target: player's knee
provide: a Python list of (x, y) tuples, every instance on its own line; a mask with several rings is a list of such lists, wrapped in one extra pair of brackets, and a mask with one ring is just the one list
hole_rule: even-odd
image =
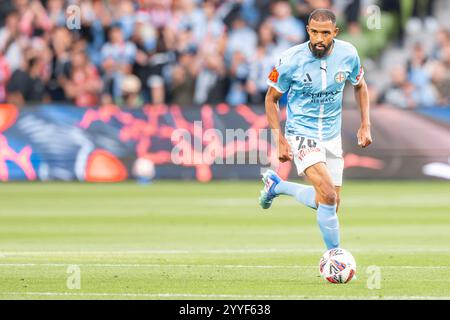
[(332, 205), (336, 205), (338, 200), (337, 193), (333, 190), (327, 190), (323, 192), (322, 197), (325, 204)]

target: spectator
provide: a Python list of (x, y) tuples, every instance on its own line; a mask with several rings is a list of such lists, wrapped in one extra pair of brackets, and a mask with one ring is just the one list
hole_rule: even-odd
[(232, 29), (229, 34), (228, 39), (226, 55), (225, 57), (228, 63), (230, 63), (235, 52), (238, 51), (242, 52), (248, 60), (253, 56), (256, 48), (257, 42), (257, 35), (254, 30), (248, 27), (244, 19), (238, 15), (232, 23)]
[(248, 78), (246, 85), (246, 89), (249, 95), (249, 101), (254, 104), (260, 104), (264, 103), (265, 95), (267, 90), (266, 79), (267, 75), (271, 73), (270, 72), (273, 66), (275, 61), (273, 56), (269, 55), (266, 47), (261, 45), (257, 48), (255, 56), (252, 60), (250, 67)]
[(16, 11), (11, 11), (6, 17), (5, 23), (4, 27), (0, 29), (0, 53), (3, 54), (9, 66), (9, 69), (13, 72), (20, 67), (23, 59), (23, 49), (26, 40), (21, 36), (19, 26), (19, 13)]
[(204, 3), (203, 7), (207, 21), (206, 22), (207, 27), (207, 31), (202, 41), (199, 45), (199, 51), (197, 57), (194, 56), (191, 62), (191, 64), (186, 66), (190, 71), (191, 75), (195, 77), (198, 72), (199, 64), (194, 61), (202, 61), (206, 57), (210, 55), (218, 55), (223, 56), (226, 48), (227, 42), (226, 27), (222, 21), (218, 17), (216, 13), (215, 5), (214, 1), (208, 0)]
[(20, 21), (20, 32), (30, 37), (44, 33), (50, 31), (53, 26), (52, 20), (51, 20), (42, 4), (39, 0), (16, 0), (15, 3), (20, 13), (21, 18)]
[(64, 0), (47, 0), (48, 16), (51, 22), (53, 27), (58, 26), (56, 27), (61, 27), (66, 25), (66, 18), (65, 14), (64, 5), (65, 5)]
[(416, 86), (425, 86), (429, 84), (430, 78), (426, 70), (426, 65), (429, 60), (426, 53), (424, 47), (420, 43), (416, 43), (413, 47), (410, 59), (408, 60), (407, 65), (408, 76), (412, 83)]
[(436, 59), (442, 60), (444, 57), (444, 52), (445, 48), (450, 47), (450, 30), (448, 29), (442, 28), (437, 32), (436, 37), (436, 44), (433, 51), (433, 58)]
[(83, 13), (81, 20), (85, 32), (85, 36), (88, 40), (87, 53), (91, 62), (98, 68), (101, 68), (101, 50), (106, 41), (105, 31), (111, 26), (112, 16), (108, 8), (102, 0), (94, 0), (91, 2), (81, 2), (81, 10)]
[(416, 108), (416, 103), (412, 96), (414, 89), (413, 84), (407, 80), (407, 74), (405, 66), (397, 66), (392, 69), (391, 74), (391, 84), (386, 90), (383, 95), (382, 101), (393, 105), (402, 108)]
[(216, 47), (223, 37), (226, 31), (226, 28), (224, 24), (217, 16), (214, 2), (210, 0), (204, 1), (203, 8), (206, 19), (206, 24), (202, 40), (200, 44), (201, 50), (203, 50), (211, 52), (215, 51)]
[(121, 28), (123, 36), (125, 40), (129, 40), (133, 33), (135, 28), (136, 18), (133, 2), (129, 0), (123, 0), (119, 2), (118, 6), (118, 17), (116, 22)]
[(223, 56), (219, 55), (210, 55), (205, 57), (204, 63), (196, 79), (196, 88), (194, 98), (194, 103), (199, 104), (209, 103), (212, 104), (224, 102), (229, 88), (229, 80), (224, 62)]
[(172, 104), (173, 103), (179, 105), (189, 106), (193, 104), (193, 101), (195, 89), (195, 83), (194, 79), (189, 71), (184, 67), (180, 65), (176, 65), (172, 70), (172, 80), (170, 94)]
[(11, 74), (8, 63), (3, 55), (0, 54), (0, 103), (2, 103), (6, 101), (6, 85), (9, 79)]
[(446, 67), (444, 63), (437, 61), (433, 63), (432, 76), (432, 81), (436, 89), (438, 96), (437, 101), (439, 105), (444, 106), (450, 106), (450, 68)]
[(428, 70), (427, 64), (429, 60), (426, 53), (424, 47), (420, 43), (416, 43), (413, 47), (413, 51), (410, 59), (407, 64), (408, 76), (409, 79), (416, 89), (415, 90), (413, 95), (415, 98), (417, 106), (434, 106), (436, 103), (436, 93), (432, 85), (431, 80), (431, 76)]
[(158, 29), (166, 27), (172, 19), (172, 12), (171, 8), (172, 4), (172, 0), (141, 0), (140, 3), (140, 7), (137, 11), (138, 19), (144, 19), (153, 26)]
[(186, 30), (188, 29), (192, 31), (192, 41), (197, 45), (202, 41), (204, 37), (207, 30), (207, 22), (206, 17), (204, 11), (197, 7), (194, 0), (180, 0), (181, 6), (180, 14), (181, 12), (181, 18), (179, 23), (178, 30)]
[(2, 0), (4, 1), (0, 1), (0, 27), (4, 26), (6, 18), (9, 13), (15, 9), (14, 5), (13, 0)]
[(122, 94), (121, 101), (119, 101), (119, 105), (124, 106), (130, 108), (138, 108), (143, 106), (143, 100), (141, 94), (141, 81), (137, 76), (133, 75), (128, 75), (124, 77), (121, 86), (121, 90)]
[[(309, 16), (315, 9), (322, 8), (326, 8), (331, 9), (331, 1), (329, 0), (293, 0), (291, 1), (292, 3), (293, 1), (295, 10), (297, 17), (303, 24), (305, 27), (308, 23)], [(305, 38), (306, 36), (308, 41), (309, 37), (307, 33), (305, 33)]]
[(380, 102), (380, 93), (376, 85), (371, 81), (366, 80), (367, 84), (369, 93), (369, 98), (370, 104), (372, 107), (376, 107)]
[(257, 0), (241, 0), (240, 7), (240, 11), (239, 13), (244, 19), (248, 24), (250, 26), (254, 29), (256, 29), (260, 20), (261, 13), (262, 12), (257, 9), (256, 3), (259, 2), (263, 2), (265, 1)]
[(276, 44), (276, 39), (274, 34), (272, 25), (268, 22), (264, 22), (259, 29), (259, 43), (255, 55), (251, 60), (250, 65), (249, 75), (246, 87), (249, 97), (250, 103), (259, 104), (263, 103), (267, 89), (266, 78), (273, 68), (276, 62), (276, 59), (282, 51)]
[(280, 48), (284, 50), (301, 43), (305, 40), (305, 25), (301, 21), (297, 19), (292, 15), (292, 11), (290, 6), (288, 2), (284, 1), (278, 1), (273, 4), (272, 10), (272, 15), (269, 19), (273, 26), (276, 37), (278, 40)]
[(361, 0), (350, 0), (345, 8), (344, 13), (346, 18), (347, 28), (350, 34), (360, 34), (362, 30), (361, 31), (361, 27), (359, 23)]
[(278, 55), (282, 53), (283, 49), (278, 46), (277, 43), (277, 39), (274, 31), (273, 26), (270, 22), (266, 22), (262, 24), (261, 25), (258, 31), (259, 41), (259, 45), (263, 47), (264, 47), (267, 52), (267, 54), (274, 56), (272, 57), (277, 57)]
[(50, 95), (52, 101), (63, 101), (67, 99), (62, 84), (62, 78), (70, 78), (70, 51), (72, 43), (70, 32), (64, 27), (60, 27), (53, 30), (50, 46), (51, 44), (52, 53), (51, 72), (50, 79), (47, 85), (47, 89)]
[(156, 50), (156, 46), (158, 41), (158, 30), (145, 19), (141, 16), (136, 19), (134, 31), (131, 40), (133, 42), (139, 47), (137, 48), (145, 52), (150, 52)]
[[(61, 101), (72, 100), (78, 105), (83, 106), (101, 103), (124, 103), (135, 107), (137, 102), (157, 104), (171, 102), (183, 104), (221, 103), (225, 101), (233, 105), (250, 102), (262, 104), (267, 87), (265, 80), (281, 51), (306, 40), (305, 25), (313, 9), (334, 7), (340, 19), (346, 18), (351, 33), (359, 33), (358, 14), (371, 1), (351, 0), (342, 1), (320, 0), (138, 0), (111, 1), (95, 0), (78, 1), (82, 12), (80, 30), (68, 30), (65, 26), (65, 6), (75, 2), (63, 0), (2, 0), (0, 5), (0, 39), (0, 101), (5, 99), (5, 89), (15, 89), (6, 93), (6, 99), (24, 103), (27, 96), (33, 96), (35, 101)], [(441, 66), (449, 67), (448, 48), (450, 44), (448, 31), (442, 30), (436, 34), (435, 50), (428, 58), (423, 49), (416, 45), (408, 65), (407, 81), (401, 86), (403, 95), (413, 86), (410, 106), (430, 105), (433, 101), (442, 103), (446, 88), (446, 75)], [(434, 1), (427, 1), (423, 7), (416, 5), (414, 12), (417, 17), (429, 17)], [(401, 8), (393, 2), (378, 0), (383, 7), (396, 12)], [(138, 95), (128, 87), (130, 83), (136, 84), (133, 75), (138, 78), (140, 91)], [(30, 90), (30, 82), (36, 82), (36, 90)], [(84, 80), (92, 84), (91, 88), (83, 87)], [(122, 84), (125, 78), (128, 84)]]
[(45, 92), (45, 85), (41, 77), (44, 65), (42, 57), (37, 56), (26, 58), (24, 58), (24, 62), (22, 67), (14, 71), (7, 85), (7, 101), (18, 106), (22, 106), (26, 103), (39, 103), (44, 100)]
[(397, 66), (392, 69), (391, 74), (392, 83), (386, 90), (383, 95), (382, 101), (401, 108), (406, 108), (410, 109), (422, 106), (430, 106), (434, 105), (436, 101), (434, 92), (432, 87), (428, 86), (424, 88), (417, 88), (408, 80), (405, 66)]
[(167, 75), (171, 71), (168, 71), (170, 65), (175, 59), (175, 55), (168, 47), (164, 38), (164, 31), (159, 28), (157, 39), (155, 52), (152, 52), (149, 56), (148, 72), (146, 75), (145, 83), (149, 94), (149, 101), (154, 104), (163, 104), (166, 100), (166, 84), (170, 82)]
[(442, 57), (441, 61), (443, 62), (446, 67), (446, 68), (450, 69), (450, 46), (446, 46), (442, 51)]
[[(141, 17), (137, 19), (133, 36), (132, 36), (131, 40), (136, 46), (136, 53), (135, 62), (133, 66), (132, 73), (138, 77), (141, 84), (144, 83), (145, 84), (149, 76), (153, 71), (152, 65), (150, 64), (150, 60), (152, 55), (156, 49), (157, 41), (157, 31)], [(149, 93), (142, 90), (144, 94), (143, 97), (146, 102), (150, 102)]]
[(102, 61), (102, 65), (104, 72), (104, 80), (107, 92), (115, 99), (121, 98), (121, 82), (124, 76), (131, 73), (132, 67), (135, 61), (137, 49), (135, 43), (124, 40), (122, 29), (117, 25), (113, 25), (109, 31), (109, 41), (103, 46), (101, 51)]
[(66, 97), (74, 100), (75, 104), (80, 107), (93, 107), (97, 105), (99, 101), (99, 96), (102, 89), (102, 83), (99, 75), (94, 65), (88, 61), (86, 53), (80, 50), (76, 50), (72, 54), (70, 78), (62, 81)]
[(147, 80), (147, 86), (150, 90), (151, 99), (151, 103), (157, 105), (163, 104), (165, 101), (166, 93), (164, 80), (161, 76), (157, 75), (150, 75), (150, 76)]
[(247, 94), (245, 85), (247, 81), (249, 74), (249, 62), (246, 58), (245, 52), (239, 51), (235, 51), (232, 58), (231, 65), (229, 69), (229, 74), (231, 79), (230, 88), (226, 98), (226, 102), (231, 105), (234, 106), (241, 104), (245, 104), (247, 101)]
[(447, 45), (442, 51), (442, 60), (437, 63), (436, 68), (433, 72), (433, 81), (439, 93), (440, 97), (440, 103), (445, 106), (450, 106), (450, 86), (449, 82), (450, 72), (450, 45)]

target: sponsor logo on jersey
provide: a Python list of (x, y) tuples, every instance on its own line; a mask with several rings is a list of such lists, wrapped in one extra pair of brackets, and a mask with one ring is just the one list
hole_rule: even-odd
[(309, 73), (306, 73), (305, 78), (303, 80), (304, 83), (308, 83), (306, 82), (311, 83), (312, 81), (312, 79)]
[(336, 96), (342, 92), (341, 90), (334, 90), (336, 91), (316, 92), (305, 92), (304, 95), (305, 96), (309, 97), (310, 99), (309, 103), (323, 104), (324, 103), (334, 103), (336, 100)]
[(336, 91), (332, 91), (318, 92), (317, 93), (311, 92), (306, 92), (305, 95), (308, 96), (313, 99), (319, 98), (323, 98), (332, 97), (343, 91), (340, 90), (334, 90)]
[(306, 73), (304, 79), (303, 78), (303, 83), (306, 88), (311, 88), (313, 84), (313, 82), (312, 78), (309, 73)]

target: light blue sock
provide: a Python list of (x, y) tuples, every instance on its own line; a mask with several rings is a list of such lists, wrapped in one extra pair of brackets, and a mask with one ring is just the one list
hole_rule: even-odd
[(315, 200), (316, 194), (314, 187), (305, 185), (286, 181), (282, 181), (274, 188), (275, 193), (289, 195), (295, 198), (299, 202), (313, 209), (317, 209)]
[(322, 235), (324, 241), (328, 250), (334, 248), (338, 248), (340, 243), (339, 227), (339, 223), (338, 218), (336, 212), (336, 205), (328, 205), (319, 203), (319, 206), (317, 212), (317, 219)]

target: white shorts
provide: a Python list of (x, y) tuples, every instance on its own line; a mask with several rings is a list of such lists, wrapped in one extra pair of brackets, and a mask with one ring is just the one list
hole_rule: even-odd
[(294, 162), (297, 168), (298, 175), (302, 176), (307, 168), (317, 163), (324, 162), (328, 169), (335, 186), (342, 186), (342, 181), (344, 165), (341, 137), (340, 135), (328, 141), (322, 141), (295, 135), (290, 135), (285, 137), (290, 145), (293, 156)]

